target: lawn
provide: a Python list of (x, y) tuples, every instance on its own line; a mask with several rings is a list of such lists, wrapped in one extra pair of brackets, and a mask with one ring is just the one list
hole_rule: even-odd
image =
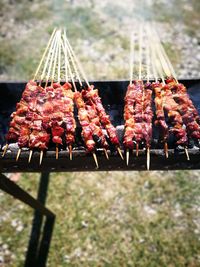
[[(200, 188), (199, 171), (182, 171), (172, 172), (105, 172), (51, 174), (48, 196), (48, 207), (57, 214), (53, 238), (49, 255), (48, 266), (80, 266), (84, 267), (95, 266), (110, 266), (119, 267), (123, 266), (160, 267), (186, 266), (195, 267), (200, 266), (200, 219), (199, 196)], [(0, 243), (0, 256), (4, 246), (7, 251), (5, 267), (18, 267), (22, 266), (31, 226), (32, 211), (16, 200), (1, 193), (1, 217), (0, 230), (1, 234)], [(29, 191), (32, 195), (36, 196), (37, 186), (39, 175), (33, 174), (22, 174), (18, 184)]]

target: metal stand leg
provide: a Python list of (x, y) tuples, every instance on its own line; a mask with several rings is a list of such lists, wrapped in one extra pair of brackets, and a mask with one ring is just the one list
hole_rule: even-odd
[[(32, 230), (28, 249), (25, 263), (25, 267), (44, 267), (46, 264), (52, 234), (55, 220), (55, 215), (48, 209), (44, 206), (48, 187), (49, 173), (45, 173), (41, 175), (41, 180), (38, 193), (38, 200), (35, 199), (16, 184), (8, 179), (4, 174), (0, 174), (0, 188), (7, 193), (18, 199), (24, 203), (35, 209), (35, 213), (33, 221)], [(43, 230), (42, 237), (41, 239), (41, 234), (42, 220), (43, 216), (46, 216), (46, 219)]]

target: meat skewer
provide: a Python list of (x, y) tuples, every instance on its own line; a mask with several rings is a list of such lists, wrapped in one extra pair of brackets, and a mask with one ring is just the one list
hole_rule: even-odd
[[(145, 85), (145, 88), (144, 93), (145, 99), (143, 109), (144, 110), (143, 115), (144, 116), (143, 119), (145, 122), (146, 134), (146, 138), (147, 158), (147, 170), (151, 169), (150, 168), (150, 150), (152, 135), (153, 131), (152, 124), (153, 117), (152, 104), (152, 92), (153, 90), (152, 85), (150, 82), (150, 44), (148, 39), (146, 37), (146, 43), (145, 41), (146, 49), (146, 58), (147, 72), (146, 70), (147, 76), (147, 81)], [(148, 35), (148, 31), (146, 29), (146, 35)]]
[[(105, 128), (108, 134), (110, 140), (113, 145), (117, 147), (116, 148), (122, 159), (123, 159), (123, 156), (119, 147), (120, 144), (119, 143), (115, 128), (113, 126), (110, 120), (109, 115), (108, 117), (103, 106), (97, 90), (93, 90), (93, 86), (90, 86), (88, 82), (84, 72), (77, 58), (72, 49), (70, 44), (65, 35), (65, 39), (68, 46), (68, 51), (69, 53), (73, 64), (76, 64), (85, 81), (87, 85), (87, 88), (85, 92), (85, 94), (87, 90), (88, 92), (85, 96), (87, 95), (87, 98), (90, 98), (94, 104), (96, 108), (96, 110), (99, 115), (101, 125)], [(104, 149), (107, 158), (107, 153), (106, 146)], [(79, 80), (80, 85), (82, 85), (80, 82), (80, 77)], [(75, 71), (76, 73), (76, 69), (75, 67)], [(102, 133), (101, 136), (103, 137)], [(73, 59), (74, 57), (74, 61)]]
[[(27, 137), (28, 133), (28, 127), (29, 123), (27, 123), (26, 116), (26, 114), (28, 110), (29, 101), (24, 100), (25, 96), (27, 97), (34, 92), (29, 92), (29, 87), (32, 86), (36, 86), (36, 85), (33, 81), (29, 81), (26, 86), (25, 90), (23, 94), (22, 99), (17, 105), (17, 111), (12, 114), (13, 118), (11, 122), (11, 126), (7, 135), (7, 140), (8, 142), (5, 147), (2, 157), (4, 157), (10, 141), (15, 142), (17, 142), (19, 138), (19, 146), (21, 147), (25, 146), (27, 142), (23, 139), (24, 133)], [(47, 46), (43, 54), (42, 58), (35, 75), (37, 75), (42, 63), (54, 36), (55, 34), (55, 30), (54, 30), (50, 38)], [(21, 148), (17, 151), (17, 155), (16, 160), (18, 160), (21, 152)], [(18, 127), (18, 131), (17, 129), (16, 127)], [(32, 80), (35, 80), (35, 76), (34, 79)], [(19, 127), (22, 126), (21, 128)]]
[(17, 162), (23, 147), (28, 147), (30, 137), (31, 129), (31, 125), (34, 118), (35, 120), (35, 111), (37, 104), (37, 99), (43, 90), (43, 88), (42, 87), (38, 85), (35, 89), (32, 95), (30, 95), (30, 100), (28, 104), (28, 110), (25, 119), (24, 123), (21, 124), (20, 131), (19, 135), (18, 142), (19, 149), (17, 155), (16, 160)]
[[(40, 149), (40, 157), (39, 164), (41, 165), (43, 159), (44, 151), (48, 148), (49, 140), (50, 142), (49, 123), (49, 116), (45, 116), (47, 121), (43, 122), (43, 118), (45, 114), (46, 110), (42, 110), (44, 109), (44, 105), (48, 100), (48, 96), (47, 92), (51, 91), (50, 87), (47, 90), (47, 86), (53, 64), (53, 60), (55, 60), (55, 56), (58, 48), (58, 43), (60, 31), (57, 31), (51, 44), (45, 64), (41, 77), (41, 83), (44, 77), (46, 78), (46, 81), (45, 86), (43, 91), (38, 98), (38, 99), (35, 111), (36, 118), (33, 118), (32, 124), (31, 127), (31, 132), (29, 142), (30, 153), (29, 156), (29, 162), (31, 159), (32, 153), (31, 151), (35, 148)], [(49, 64), (46, 77), (45, 77), (45, 73), (47, 64)]]
[[(93, 139), (93, 132), (95, 128), (94, 120), (93, 122), (89, 116), (88, 111), (85, 104), (81, 93), (77, 91), (77, 89), (74, 80), (71, 67), (70, 67), (69, 62), (68, 60), (68, 65), (70, 74), (75, 91), (74, 99), (77, 107), (78, 109), (78, 115), (79, 121), (82, 127), (82, 136), (88, 150), (88, 151), (92, 153), (96, 164), (96, 167), (99, 168), (99, 167), (96, 155), (94, 152), (95, 148), (95, 143)], [(72, 67), (73, 67), (76, 74), (77, 75), (80, 86), (82, 87), (82, 83), (79, 74), (72, 56), (68, 46), (66, 35), (66, 32), (64, 32), (63, 39), (64, 40), (65, 54), (68, 52), (70, 58), (72, 63)]]
[[(113, 126), (111, 124), (107, 115), (106, 114), (100, 99), (98, 95), (98, 91), (97, 90), (93, 90), (93, 86), (90, 86), (81, 68), (79, 63), (78, 63), (75, 55), (65, 35), (65, 37), (68, 47), (68, 52), (72, 61), (75, 72), (77, 75), (79, 82), (79, 83), (82, 88), (82, 83), (79, 75), (77, 69), (81, 72), (84, 79), (86, 81), (87, 87), (85, 90), (82, 90), (82, 95), (84, 99), (86, 102), (86, 107), (88, 111), (88, 115), (92, 115), (90, 118), (94, 124), (90, 124), (94, 126), (93, 131), (93, 136), (103, 148), (107, 159), (108, 157), (107, 151), (108, 145), (104, 135), (102, 127), (106, 129), (109, 135), (110, 139), (112, 143), (116, 142), (115, 138), (114, 140), (115, 134), (115, 130)], [(105, 127), (105, 122), (106, 122), (106, 126)], [(92, 107), (92, 111), (91, 113), (91, 109)], [(107, 119), (107, 123), (105, 120)], [(77, 63), (77, 68), (76, 66)], [(96, 118), (95, 116), (96, 113)]]
[[(68, 61), (68, 68), (69, 72), (72, 82), (75, 91), (74, 96), (74, 100), (78, 110), (78, 115), (79, 121), (82, 127), (82, 136), (88, 151), (92, 153), (96, 166), (96, 168), (99, 168), (97, 157), (94, 151), (95, 151), (95, 143), (92, 136), (92, 124), (88, 116), (87, 110), (86, 109), (85, 104), (82, 97), (80, 92), (77, 89), (72, 72), (71, 66), (70, 65)], [(65, 49), (66, 45), (64, 45), (63, 40), (61, 40), (61, 44), (64, 52), (66, 55), (66, 51)]]
[[(38, 88), (36, 83), (32, 81), (29, 81), (26, 85), (25, 89), (22, 95), (22, 99), (20, 101), (16, 106), (16, 111), (11, 115), (12, 119), (10, 123), (10, 128), (7, 135), (6, 134), (7, 146), (8, 148), (8, 144), (12, 142), (16, 142), (20, 139), (20, 146), (23, 145), (24, 139), (23, 141), (20, 137), (20, 131), (22, 134), (22, 131), (28, 128), (29, 121), (26, 119), (26, 115), (28, 112), (30, 107), (33, 105), (34, 101), (33, 101), (35, 98), (38, 92)], [(21, 152), (21, 148), (20, 148), (17, 154), (17, 157), (16, 159), (17, 161)], [(5, 149), (3, 155), (4, 156), (6, 152), (6, 150)]]
[[(82, 95), (83, 100), (84, 100), (86, 105), (86, 109), (88, 113), (89, 119), (94, 123), (95, 127), (93, 130), (93, 138), (96, 139), (100, 147), (103, 147), (104, 151), (106, 151), (107, 153), (108, 144), (106, 140), (105, 136), (102, 129), (100, 119), (95, 105), (93, 102), (91, 97), (88, 93), (88, 89), (84, 90), (84, 88), (81, 93)], [(94, 89), (91, 89), (92, 93), (94, 93)], [(108, 155), (107, 156), (108, 158)]]
[[(154, 40), (152, 37), (153, 35), (151, 30), (150, 25), (147, 26), (147, 30), (148, 42), (150, 43), (151, 61), (153, 76), (155, 80), (155, 81), (152, 85), (152, 89), (154, 90), (155, 96), (154, 103), (155, 101), (156, 113), (156, 117), (155, 126), (159, 128), (160, 135), (159, 139), (164, 145), (164, 149), (165, 157), (168, 158), (168, 144), (167, 142), (169, 134), (168, 130), (168, 126), (165, 119), (165, 115), (163, 105), (164, 107), (164, 97), (162, 89), (163, 87), (163, 83), (165, 83), (164, 77), (163, 76), (161, 71), (160, 73), (160, 67), (159, 63), (160, 63), (156, 55), (156, 48), (154, 44)], [(162, 82), (161, 84), (158, 80), (158, 72), (160, 77), (162, 77)]]
[(194, 106), (187, 93), (185, 86), (182, 84), (177, 83), (173, 78), (168, 78), (167, 81), (168, 86), (172, 93), (173, 100), (178, 104), (178, 108), (183, 120), (184, 124), (186, 125), (187, 135), (191, 138), (198, 140), (200, 139), (200, 129), (198, 112)]
[(133, 130), (134, 124), (134, 112), (133, 108), (134, 96), (134, 91), (132, 90), (134, 85), (132, 84), (133, 78), (134, 55), (134, 49), (135, 45), (134, 43), (135, 39), (131, 34), (130, 51), (130, 82), (126, 92), (125, 101), (124, 114), (125, 128), (124, 141), (123, 143), (125, 147), (126, 151), (126, 163), (128, 167), (129, 161), (129, 151), (130, 149), (133, 150), (133, 146), (134, 128)]
[[(142, 25), (139, 31), (139, 59), (138, 80), (132, 82), (133, 76), (133, 67), (134, 57), (133, 59), (134, 51), (134, 41), (132, 36), (131, 43), (130, 68), (130, 83), (127, 89), (125, 100), (124, 117), (125, 123), (124, 146), (126, 150), (126, 164), (129, 165), (129, 150), (133, 150), (134, 142), (136, 143), (136, 156), (138, 156), (139, 144), (144, 141), (146, 146), (147, 156), (147, 168), (149, 171), (150, 165), (150, 145), (152, 133), (152, 120), (153, 114), (151, 106), (151, 102), (152, 92), (151, 86), (149, 82), (149, 50), (147, 56), (147, 63), (148, 67), (147, 72), (147, 82), (145, 85), (142, 80)], [(148, 50), (148, 45), (147, 43)]]
[[(165, 106), (166, 110), (168, 113), (169, 120), (171, 121), (173, 128), (169, 130), (171, 131), (169, 132), (173, 132), (176, 138), (176, 144), (179, 145), (179, 144), (184, 146), (185, 153), (188, 161), (190, 159), (189, 154), (187, 149), (188, 139), (183, 120), (181, 115), (179, 111), (179, 105), (174, 101), (172, 93), (168, 85), (165, 85), (163, 91), (165, 95)], [(163, 52), (164, 50), (162, 46), (158, 36), (156, 32), (155, 31), (155, 36), (157, 49), (157, 53), (163, 70), (166, 75), (169, 75), (170, 71), (169, 64), (165, 58), (166, 58), (166, 53), (164, 56)], [(164, 76), (162, 79), (164, 80)], [(175, 73), (174, 70), (173, 73)]]

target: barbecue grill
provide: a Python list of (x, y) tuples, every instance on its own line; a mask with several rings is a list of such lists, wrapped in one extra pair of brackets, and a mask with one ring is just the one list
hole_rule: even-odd
[[(55, 148), (53, 147), (48, 150), (44, 156), (43, 164), (39, 165), (39, 157), (40, 153), (36, 151), (33, 154), (33, 160), (28, 164), (29, 151), (27, 150), (22, 151), (19, 159), (16, 163), (16, 156), (18, 148), (15, 146), (11, 145), (3, 159), (0, 152), (0, 168), (1, 172), (38, 172), (77, 171), (127, 170), (146, 170), (146, 155), (145, 150), (141, 149), (139, 152), (139, 157), (135, 157), (134, 151), (130, 158), (130, 164), (126, 166), (125, 162), (121, 160), (114, 149), (108, 152), (110, 157), (108, 161), (101, 149), (97, 149), (97, 155), (99, 159), (99, 169), (95, 169), (94, 161), (91, 155), (86, 152), (82, 145), (76, 147), (73, 151), (73, 161), (69, 160), (69, 152), (64, 149), (59, 152), (59, 158), (55, 160)], [(151, 170), (167, 170), (190, 169), (199, 169), (200, 166), (199, 157), (200, 152), (198, 147), (194, 147), (188, 149), (191, 160), (188, 162), (183, 149), (174, 149), (172, 139), (169, 143), (169, 158), (165, 159), (163, 149), (156, 138), (156, 128), (152, 129), (154, 134), (151, 147)], [(95, 87), (99, 88), (99, 93), (107, 112), (110, 116), (113, 123), (117, 128), (117, 132), (120, 140), (122, 141), (123, 133), (124, 129), (123, 125), (124, 123), (123, 119), (124, 97), (128, 83), (128, 81), (92, 81), (91, 83), (95, 85)], [(25, 83), (21, 82), (22, 83), (0, 83), (1, 88), (0, 95), (0, 110), (1, 118), (3, 118), (4, 130), (8, 129), (9, 118), (11, 113), (15, 108), (16, 103), (20, 100), (21, 94), (24, 89)], [(200, 109), (200, 94), (199, 90), (200, 84), (200, 79), (192, 80), (181, 80), (179, 81), (188, 87), (188, 93), (199, 112)], [(80, 128), (78, 126), (76, 139), (80, 140)]]

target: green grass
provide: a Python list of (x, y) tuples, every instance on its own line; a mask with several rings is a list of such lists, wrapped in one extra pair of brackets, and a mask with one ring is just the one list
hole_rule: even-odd
[[(118, 267), (125, 266), (149, 267), (172, 266), (182, 267), (187, 266), (200, 266), (199, 252), (200, 248), (199, 235), (200, 227), (198, 223), (200, 219), (200, 213), (198, 209), (200, 185), (198, 176), (200, 172), (148, 172), (114, 172), (112, 173), (79, 173), (55, 174), (51, 175), (48, 196), (48, 206), (56, 213), (57, 217), (49, 257), (49, 266), (80, 266), (85, 267), (114, 266)], [(9, 261), (7, 266), (21, 266), (23, 259), (24, 249), (27, 243), (32, 212), (27, 208), (19, 209), (19, 202), (5, 195), (1, 200), (0, 207), (4, 214), (10, 210), (7, 220), (0, 225), (3, 240), (8, 243), (11, 250), (16, 256), (15, 262)], [(23, 174), (18, 184), (36, 196), (38, 177), (34, 174)], [(16, 235), (9, 223), (14, 218), (19, 218), (25, 225), (24, 230)]]
[(1, 40), (0, 43), (0, 73), (7, 71), (7, 67), (9, 66), (13, 66), (13, 65), (16, 61), (16, 49), (15, 49), (13, 44), (5, 40)]

